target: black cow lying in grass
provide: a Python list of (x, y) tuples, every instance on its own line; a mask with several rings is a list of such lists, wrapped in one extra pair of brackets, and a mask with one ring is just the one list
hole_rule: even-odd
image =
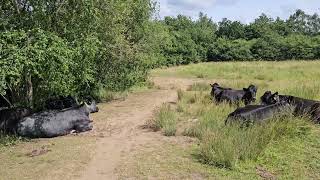
[(7, 108), (9, 109), (4, 109), (0, 110), (0, 132), (3, 133), (13, 133), (16, 126), (19, 121), (20, 120), (25, 117), (31, 115), (32, 112), (31, 109), (27, 108)]
[(319, 118), (316, 117), (320, 116), (316, 113), (320, 113), (318, 110), (319, 105), (320, 101), (311, 100), (293, 96), (287, 95), (278, 95), (278, 93), (279, 92), (272, 94), (271, 91), (268, 91), (264, 93), (264, 94), (261, 98), (262, 103), (265, 104), (274, 104), (274, 100), (277, 95), (279, 99), (279, 101), (288, 103), (294, 107), (294, 115), (297, 116), (311, 116), (312, 120), (316, 121), (314, 122), (319, 122)]
[(277, 103), (270, 105), (250, 105), (240, 108), (236, 109), (235, 111), (228, 115), (228, 117), (225, 121), (225, 124), (236, 123), (234, 122), (239, 123), (243, 126), (248, 126), (257, 122), (261, 122), (285, 115), (289, 115), (292, 114), (292, 110), (293, 108), (288, 103), (284, 102), (277, 102)]
[(74, 98), (71, 96), (64, 97), (62, 96), (58, 96), (60, 97), (48, 99), (45, 103), (45, 106), (47, 110), (60, 110), (73, 107), (77, 107), (79, 105), (75, 98)]
[(256, 98), (257, 87), (253, 85), (251, 85), (247, 88), (243, 88), (243, 90), (224, 89), (217, 95), (217, 98), (218, 102), (222, 102), (225, 101), (230, 103), (239, 105), (240, 102), (244, 102), (245, 105), (247, 105), (251, 103), (251, 102), (255, 102)]
[(77, 132), (81, 132), (90, 131), (92, 128), (92, 122), (89, 117), (89, 113), (99, 111), (94, 101), (90, 106), (85, 103), (77, 107), (75, 107), (58, 111), (48, 111), (34, 114), (28, 117), (23, 118), (17, 125), (16, 132), (19, 136), (34, 138), (48, 138), (65, 135), (69, 133), (74, 130)]

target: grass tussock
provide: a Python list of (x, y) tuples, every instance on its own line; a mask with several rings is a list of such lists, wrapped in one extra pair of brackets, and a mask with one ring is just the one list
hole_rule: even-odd
[(284, 137), (288, 138), (296, 136), (302, 136), (307, 134), (310, 130), (308, 123), (299, 119), (288, 119), (282, 120), (276, 119), (272, 121), (264, 124), (252, 126), (248, 128), (240, 128), (237, 126), (227, 126), (223, 127), (210, 131), (204, 132), (202, 137), (200, 149), (200, 155), (202, 162), (208, 164), (226, 168), (231, 169), (235, 168), (238, 161), (257, 160), (268, 146), (268, 145), (274, 141)]
[(165, 136), (175, 136), (176, 132), (177, 117), (175, 111), (173, 110), (172, 109), (169, 104), (163, 104), (156, 113), (154, 124), (155, 129), (162, 130)]

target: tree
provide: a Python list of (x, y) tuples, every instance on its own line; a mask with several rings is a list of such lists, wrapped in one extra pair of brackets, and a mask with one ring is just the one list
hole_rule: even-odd
[(245, 27), (241, 22), (237, 21), (231, 21), (225, 18), (220, 22), (219, 23), (218, 22), (219, 26), (217, 33), (218, 38), (219, 37), (226, 38), (231, 40), (240, 39), (245, 37)]

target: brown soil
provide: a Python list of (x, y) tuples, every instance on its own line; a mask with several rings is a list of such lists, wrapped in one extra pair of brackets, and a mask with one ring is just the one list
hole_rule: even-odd
[(176, 89), (186, 89), (188, 86), (193, 84), (194, 80), (167, 78), (152, 78), (159, 90), (153, 90), (146, 92), (131, 94), (126, 100), (114, 102), (107, 104), (99, 104), (100, 112), (93, 116), (96, 128), (92, 133), (96, 134), (100, 138), (97, 143), (94, 155), (80, 179), (86, 180), (105, 179), (117, 179), (118, 177), (116, 172), (117, 168), (122, 164), (133, 151), (138, 151), (149, 145), (153, 146), (161, 143), (161, 138), (166, 138), (158, 133), (160, 132), (153, 132), (149, 129), (144, 128), (145, 123), (149, 120), (153, 118), (154, 110), (165, 102), (175, 102), (177, 99)]

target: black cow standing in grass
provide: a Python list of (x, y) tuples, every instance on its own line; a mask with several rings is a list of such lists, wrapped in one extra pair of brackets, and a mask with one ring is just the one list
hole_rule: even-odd
[(226, 88), (222, 87), (217, 83), (213, 83), (215, 84), (210, 84), (210, 85), (212, 88), (211, 93), (210, 93), (212, 98), (217, 101), (218, 101), (218, 97), (220, 93), (224, 90), (233, 90), (230, 88)]
[(92, 122), (89, 117), (89, 113), (98, 112), (98, 108), (95, 102), (92, 102), (89, 106), (85, 103), (77, 107), (73, 107), (68, 109), (60, 110), (47, 111), (39, 113), (36, 113), (28, 117), (23, 118), (18, 124), (16, 130), (17, 134), (24, 137), (37, 138), (48, 138), (65, 135), (69, 133), (74, 130), (79, 133), (81, 132), (90, 131), (92, 128)]
[(320, 101), (306, 99), (298, 97), (287, 95), (278, 95), (278, 92), (272, 94), (271, 91), (268, 91), (264, 93), (264, 94), (261, 98), (261, 102), (264, 104), (274, 104), (274, 98), (278, 96), (280, 102), (286, 102), (293, 106), (294, 108), (294, 115), (297, 116), (311, 116), (311, 117), (314, 121), (319, 122), (319, 120), (317, 117), (317, 112), (320, 112), (318, 109), (318, 105), (320, 102)]
[(6, 108), (8, 109), (4, 109), (0, 110), (0, 132), (8, 134), (9, 133), (14, 133), (14, 131), (18, 122), (25, 117), (30, 115), (32, 113), (31, 109), (27, 108)]
[(239, 90), (227, 89), (223, 90), (217, 97), (218, 102), (222, 102), (225, 101), (230, 103), (239, 105), (240, 102), (244, 102), (245, 105), (247, 105), (251, 103), (251, 102), (255, 102), (256, 99), (257, 87), (253, 85), (251, 85), (247, 88), (243, 88), (243, 90)]

